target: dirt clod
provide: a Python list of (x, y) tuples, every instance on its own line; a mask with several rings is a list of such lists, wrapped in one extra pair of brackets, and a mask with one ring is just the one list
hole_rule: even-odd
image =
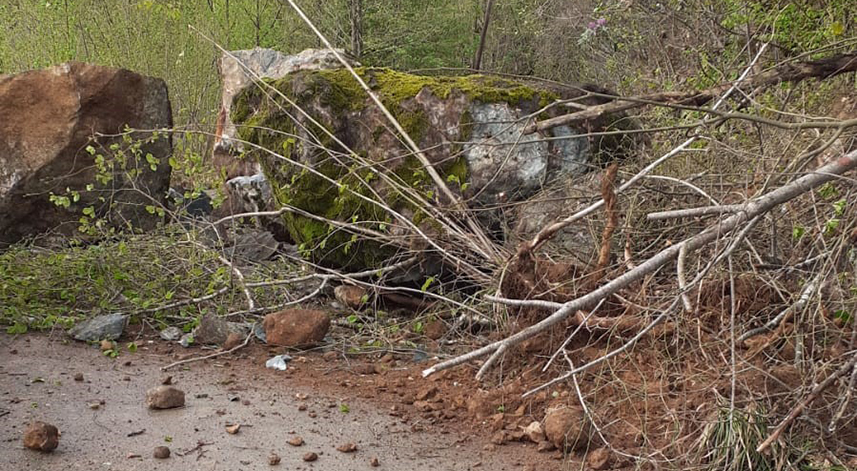
[(312, 462), (317, 460), (318, 458), (318, 454), (314, 452), (309, 452), (305, 454), (304, 454), (302, 458), (304, 462)]
[(380, 466), (380, 462), (378, 458), (376, 457), (372, 457), (369, 461), (370, 466), (375, 467), (376, 467)]
[(548, 440), (561, 450), (568, 449), (578, 449), (583, 448), (589, 444), (591, 429), (589, 422), (580, 408), (568, 407), (563, 406), (551, 409), (547, 412), (545, 419), (545, 434)]
[(57, 448), (59, 437), (59, 432), (56, 426), (40, 421), (36, 421), (29, 425), (25, 431), (23, 439), (24, 445), (27, 448), (44, 452), (49, 452)]
[(274, 466), (278, 465), (281, 461), (281, 457), (275, 453), (271, 453), (268, 457), (268, 463), (270, 466)]
[(594, 471), (601, 471), (609, 468), (611, 455), (607, 448), (601, 447), (587, 454), (586, 460), (588, 467)]
[(153, 451), (153, 457), (157, 459), (166, 459), (170, 457), (171, 451), (168, 446), (156, 446)]
[(146, 394), (146, 404), (151, 409), (169, 409), (185, 406), (185, 393), (175, 387), (162, 385), (148, 390)]
[(294, 446), (301, 446), (305, 443), (304, 442), (303, 438), (299, 436), (294, 436), (296, 437), (293, 437), (287, 441), (288, 444)]
[(531, 442), (535, 443), (539, 443), (545, 440), (545, 435), (544, 430), (540, 422), (534, 421), (527, 426), (523, 429), (525, 435)]
[(357, 451), (358, 448), (356, 444), (352, 442), (350, 442), (343, 444), (339, 445), (336, 449), (341, 452), (345, 453), (349, 453)]
[(84, 379), (84, 377), (82, 373), (78, 372), (79, 373), (75, 373), (74, 378), (73, 376), (74, 381), (78, 382), (82, 382)]

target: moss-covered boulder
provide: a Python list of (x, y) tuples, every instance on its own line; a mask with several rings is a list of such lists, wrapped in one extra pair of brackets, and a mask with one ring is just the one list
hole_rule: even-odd
[[(439, 193), (426, 172), (348, 70), (344, 69), (298, 71), (276, 80), (268, 80), (264, 86), (246, 89), (233, 101), (231, 117), (242, 139), (250, 143), (247, 157), (260, 161), (278, 202), (300, 210), (284, 214), (286, 226), (303, 251), (317, 262), (333, 266), (353, 268), (378, 267), (401, 247), (385, 242), (368, 240), (323, 220), (345, 222), (376, 233), (393, 234), (401, 228), (382, 205), (397, 211), (430, 233), (437, 226), (401, 187), (414, 190), (426, 201), (436, 205)], [(380, 68), (357, 68), (358, 73), (401, 124), (449, 186), (472, 207), (488, 208), (495, 204), (523, 200), (538, 191), (545, 182), (558, 176), (584, 173), (591, 164), (593, 143), (576, 130), (561, 126), (546, 134), (524, 134), (524, 128), (536, 118), (550, 116), (558, 107), (544, 108), (559, 98), (569, 98), (581, 92), (551, 90), (500, 78), (483, 76), (447, 77), (418, 76)]]

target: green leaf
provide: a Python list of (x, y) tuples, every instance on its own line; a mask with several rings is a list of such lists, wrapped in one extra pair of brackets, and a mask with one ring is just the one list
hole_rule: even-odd
[(13, 326), (7, 327), (6, 332), (7, 334), (14, 335), (24, 334), (28, 331), (27, 325), (19, 322), (16, 322)]
[(435, 277), (432, 276), (426, 279), (426, 280), (421, 287), (421, 292), (426, 292), (427, 290), (435, 280)]
[(137, 344), (135, 342), (131, 342), (127, 344), (127, 350), (131, 353), (136, 353), (136, 352), (138, 348)]

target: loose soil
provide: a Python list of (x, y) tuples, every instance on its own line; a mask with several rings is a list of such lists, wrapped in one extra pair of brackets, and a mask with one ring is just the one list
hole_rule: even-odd
[[(140, 349), (113, 359), (104, 356), (98, 348), (67, 340), (64, 335), (0, 336), (0, 443), (1, 469), (20, 470), (111, 469), (122, 470), (197, 469), (208, 470), (305, 469), (343, 470), (370, 469), (376, 457), (381, 469), (487, 470), (562, 469), (564, 457), (557, 452), (537, 452), (535, 443), (509, 442), (499, 447), (488, 441), (499, 429), (534, 420), (525, 413), (493, 415), (478, 419), (479, 414), (466, 413), (467, 420), (460, 420), (456, 412), (438, 397), (436, 384), (445, 388), (470, 388), (444, 375), (424, 381), (417, 372), (426, 364), (392, 359), (364, 363), (333, 354), (299, 354), (284, 372), (264, 368), (264, 363), (275, 349), (253, 344), (234, 353), (163, 372), (159, 369), (179, 358), (206, 354), (202, 349), (183, 349), (159, 340), (136, 339)], [(28, 424), (39, 419), (57, 426), (61, 433), (59, 447), (50, 454), (24, 449), (21, 435)], [(145, 390), (159, 385), (169, 375), (173, 385), (186, 393), (186, 407), (156, 412), (145, 407)], [(157, 446), (169, 446), (172, 456), (159, 461), (152, 456)], [(336, 451), (351, 442), (357, 446), (356, 453)], [(286, 443), (298, 436), (305, 441), (300, 447)], [(316, 452), (318, 460), (305, 463), (304, 455)], [(479, 391), (462, 391), (458, 397), (479, 396)], [(268, 461), (274, 453), (282, 460), (272, 467)], [(238, 433), (229, 434), (226, 427), (241, 424)]]

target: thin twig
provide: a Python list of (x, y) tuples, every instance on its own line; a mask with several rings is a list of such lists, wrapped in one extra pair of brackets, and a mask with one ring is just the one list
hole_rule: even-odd
[(161, 371), (165, 371), (174, 367), (190, 363), (213, 358), (233, 352), (248, 345), (250, 340), (254, 334), (254, 325), (251, 325), (250, 332), (243, 343), (229, 350), (218, 352), (200, 357), (196, 357), (178, 361), (170, 364), (161, 368)]

